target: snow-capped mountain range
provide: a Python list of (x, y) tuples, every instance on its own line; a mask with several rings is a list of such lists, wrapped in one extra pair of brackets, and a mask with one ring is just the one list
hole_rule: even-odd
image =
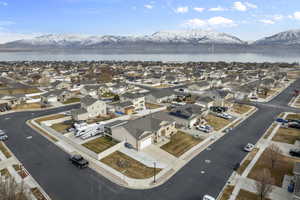
[(207, 49), (214, 45), (225, 52), (234, 49), (242, 50), (253, 49), (263, 46), (265, 48), (276, 45), (291, 46), (296, 47), (300, 49), (300, 30), (293, 30), (279, 33), (250, 43), (242, 40), (237, 37), (224, 33), (214, 31), (202, 30), (180, 30), (178, 31), (160, 31), (151, 35), (137, 36), (115, 36), (111, 35), (99, 36), (75, 35), (61, 34), (54, 34), (44, 35), (30, 39), (18, 40), (0, 45), (0, 48), (35, 49), (93, 49), (102, 50), (111, 49), (124, 50), (147, 50), (151, 51), (153, 50), (161, 52), (169, 50), (176, 51), (186, 51), (190, 52), (197, 51), (200, 49)]

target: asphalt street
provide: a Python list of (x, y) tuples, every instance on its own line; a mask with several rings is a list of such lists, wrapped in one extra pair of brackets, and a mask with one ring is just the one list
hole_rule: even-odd
[[(45, 190), (53, 200), (142, 200), (201, 200), (204, 194), (209, 194), (216, 197), (222, 189), (229, 177), (232, 173), (234, 164), (241, 161), (247, 154), (241, 149), (248, 143), (256, 143), (275, 119), (278, 114), (285, 111), (292, 111), (300, 112), (300, 110), (291, 108), (287, 106), (292, 97), (293, 91), (296, 87), (300, 88), (300, 80), (298, 80), (269, 103), (257, 103), (258, 111), (228, 134), (227, 134), (211, 146), (211, 150), (206, 150), (198, 155), (169, 180), (164, 184), (158, 187), (147, 190), (132, 190), (116, 185), (90, 169), (80, 170), (69, 163), (67, 154), (55, 145), (26, 125), (26, 121), (35, 117), (54, 113), (70, 109), (75, 106), (44, 111), (28, 112), (16, 113), (0, 116), (0, 129), (4, 129), (9, 135), (9, 140), (5, 142), (25, 167)], [(27, 139), (28, 136), (32, 136), (32, 139)], [(210, 159), (210, 163), (204, 162)]]

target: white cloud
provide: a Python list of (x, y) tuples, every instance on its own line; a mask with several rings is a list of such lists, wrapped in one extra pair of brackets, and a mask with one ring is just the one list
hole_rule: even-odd
[(1, 1), (0, 2), (0, 6), (7, 6), (9, 4), (7, 2)]
[(264, 19), (258, 21), (265, 24), (274, 24), (276, 23), (272, 20)]
[(247, 11), (247, 9), (248, 9), (246, 5), (241, 2), (237, 1), (239, 2), (234, 2), (233, 7), (234, 10), (242, 11), (244, 11), (242, 12)]
[(231, 27), (236, 26), (235, 22), (233, 20), (219, 16), (217, 17), (213, 17), (205, 20), (197, 18), (191, 19), (186, 21), (183, 25), (190, 28), (210, 27)]
[(153, 7), (153, 5), (147, 4), (143, 6), (148, 9), (152, 9)]
[(295, 12), (292, 16), (293, 19), (300, 20), (300, 12)]
[(220, 11), (226, 11), (227, 9), (220, 6), (217, 7), (211, 8), (210, 7), (209, 11), (215, 11), (213, 12)]
[(245, 5), (249, 8), (255, 9), (259, 7), (258, 6), (254, 4), (247, 2), (245, 2)]
[(176, 13), (187, 13), (189, 11), (189, 7), (187, 6), (183, 6), (185, 7), (177, 7), (175, 10)]
[(285, 17), (282, 15), (273, 15), (272, 18), (274, 21), (279, 21), (283, 19)]
[(206, 9), (205, 8), (195, 7), (194, 10), (198, 12), (202, 12)]

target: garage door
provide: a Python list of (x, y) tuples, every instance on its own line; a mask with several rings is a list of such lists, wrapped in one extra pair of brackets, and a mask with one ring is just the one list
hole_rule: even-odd
[(149, 138), (145, 140), (140, 143), (140, 149), (142, 149), (152, 144), (152, 138)]

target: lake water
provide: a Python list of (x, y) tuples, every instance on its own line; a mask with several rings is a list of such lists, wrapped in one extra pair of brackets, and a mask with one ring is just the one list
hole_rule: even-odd
[(31, 60), (40, 61), (61, 61), (65, 60), (76, 61), (106, 60), (129, 61), (159, 61), (172, 62), (207, 61), (244, 62), (290, 62), (288, 63), (296, 62), (300, 62), (300, 55), (288, 56), (276, 56), (256, 54), (247, 53), (237, 54), (107, 54), (85, 53), (62, 53), (30, 52), (0, 52), (0, 61), (33, 61)]

